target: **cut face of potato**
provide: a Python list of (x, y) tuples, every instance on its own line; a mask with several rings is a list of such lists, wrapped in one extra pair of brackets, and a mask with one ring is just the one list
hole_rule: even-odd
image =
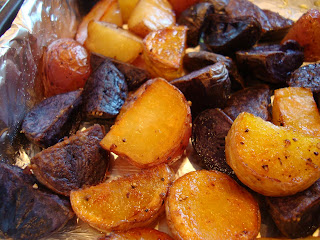
[(122, 232), (114, 232), (104, 238), (98, 239), (101, 240), (136, 240), (140, 239), (153, 240), (174, 240), (167, 234), (159, 231), (155, 229), (149, 228), (137, 228)]
[(168, 80), (170, 80), (181, 77), (183, 74), (183, 59), (185, 52), (186, 47), (187, 29), (185, 26), (173, 26), (150, 33), (146, 36), (143, 42), (144, 50), (144, 57), (147, 68), (151, 74), (157, 77), (162, 77)]
[(123, 22), (126, 23), (127, 23), (130, 16), (132, 12), (136, 6), (139, 1), (140, 0), (118, 0), (122, 16)]
[(261, 219), (260, 215), (259, 206), (252, 196), (243, 188), (238, 185), (232, 178), (221, 172), (215, 171), (200, 170), (188, 173), (176, 180), (170, 188), (166, 202), (166, 213), (168, 225), (176, 239), (208, 240), (211, 239), (255, 239), (259, 232)]
[(96, 21), (91, 21), (88, 26), (88, 37), (85, 43), (85, 47), (89, 50), (93, 52), (125, 62), (131, 62), (135, 60), (143, 50), (142, 41), (141, 39), (128, 31), (118, 27), (116, 25), (104, 22)]
[(110, 182), (104, 183), (88, 188), (71, 192), (70, 197), (71, 204), (74, 211), (78, 217), (100, 231), (108, 232), (118, 230), (127, 230), (133, 228), (146, 226), (154, 221), (162, 211), (165, 198), (170, 185), (173, 180), (173, 173), (167, 165), (163, 164), (156, 167), (141, 171), (140, 173), (119, 178)]
[(191, 118), (190, 107), (182, 93), (175, 87), (163, 79), (157, 78), (148, 81), (137, 90), (124, 104), (115, 124), (101, 142), (101, 146), (106, 149), (128, 159), (134, 165), (138, 167), (144, 168), (156, 165), (164, 162), (170, 163), (179, 158), (182, 154), (188, 144), (191, 133)]
[(297, 130), (303, 133), (309, 134), (316, 137), (320, 137), (320, 116), (315, 100), (314, 100), (312, 91), (309, 89), (297, 87), (289, 87), (275, 90), (274, 94), (273, 107), (272, 109), (273, 121), (274, 124)]
[(96, 4), (95, 4), (93, 8), (90, 11), (82, 20), (78, 28), (76, 36), (76, 41), (77, 41), (82, 44), (84, 44), (84, 43), (87, 38), (87, 28), (90, 21), (94, 20), (98, 20), (107, 12), (112, 12), (108, 9), (114, 4), (117, 3), (117, 0), (101, 0)]
[(120, 27), (122, 27), (123, 23), (122, 17), (120, 9), (119, 2), (115, 0), (111, 2), (109, 8), (105, 11), (103, 15), (100, 19), (100, 21), (107, 22), (115, 24)]
[(128, 26), (129, 30), (142, 37), (145, 37), (148, 33), (164, 28), (174, 25), (176, 21), (174, 13), (170, 4), (167, 0), (140, 0), (132, 12), (128, 21)]
[(267, 196), (288, 196), (304, 190), (311, 186), (320, 176), (320, 158), (319, 154), (320, 148), (320, 139), (303, 134), (296, 131), (277, 126), (251, 114), (244, 112), (239, 115), (234, 122), (226, 138), (226, 145), (225, 149), (227, 162), (234, 171), (239, 179), (246, 185), (257, 192)]

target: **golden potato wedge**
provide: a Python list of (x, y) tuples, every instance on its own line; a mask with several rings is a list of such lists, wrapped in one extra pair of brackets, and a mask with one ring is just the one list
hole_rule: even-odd
[(151, 228), (136, 228), (127, 231), (121, 232), (114, 232), (110, 234), (110, 235), (100, 239), (98, 240), (138, 240), (142, 239), (149, 240), (175, 240), (172, 238), (167, 234)]
[(273, 106), (272, 110), (273, 120), (272, 120), (274, 124), (297, 130), (303, 133), (309, 134), (316, 137), (320, 137), (320, 116), (315, 100), (314, 100), (312, 91), (309, 89), (298, 87), (289, 87), (275, 90), (274, 95)]
[(123, 22), (126, 23), (128, 22), (129, 17), (130, 17), (132, 12), (136, 6), (139, 1), (140, 0), (118, 0), (122, 16)]
[(191, 117), (190, 108), (183, 94), (175, 87), (163, 79), (157, 78), (148, 81), (140, 87), (134, 95), (130, 97), (124, 105), (117, 120), (111, 129), (100, 143), (103, 148), (115, 153), (127, 159), (134, 165), (138, 167), (144, 168), (156, 165), (162, 163), (170, 163), (178, 159), (183, 153), (188, 144), (191, 133)]
[(147, 35), (143, 41), (144, 50), (143, 51), (143, 55), (148, 71), (156, 77), (162, 77), (170, 81), (183, 75), (183, 57), (185, 53), (186, 45), (187, 31), (187, 27), (183, 26), (172, 26), (151, 33)]
[(159, 215), (164, 210), (163, 206), (169, 187), (173, 180), (173, 173), (167, 165), (162, 164), (152, 168), (147, 169), (132, 175), (121, 177), (113, 181), (104, 183), (84, 189), (71, 192), (70, 197), (71, 204), (74, 211), (78, 217), (93, 227), (101, 231), (107, 232), (114, 231), (124, 231), (133, 228), (146, 226), (153, 222)]
[(284, 196), (291, 195), (304, 190), (313, 184), (320, 176), (320, 158), (319, 154), (320, 150), (320, 139), (306, 135), (296, 131), (275, 125), (251, 114), (244, 112), (237, 117), (227, 135), (225, 149), (227, 162), (231, 167), (239, 179), (246, 185), (257, 192), (267, 196)]
[(109, 8), (107, 9), (99, 20), (105, 22), (107, 22), (115, 24), (120, 27), (122, 27), (123, 23), (122, 17), (120, 9), (119, 2), (117, 1), (112, 1), (110, 4)]
[(175, 238), (180, 240), (190, 239), (194, 240), (225, 239), (255, 239), (259, 232), (261, 220), (259, 206), (251, 194), (238, 184), (230, 177), (223, 173), (216, 171), (199, 170), (185, 174), (174, 182), (169, 190), (168, 196), (166, 200), (166, 213), (168, 225)]
[(145, 37), (148, 33), (164, 28), (174, 25), (176, 22), (175, 15), (173, 11), (170, 3), (166, 0), (140, 0), (133, 10), (128, 21), (128, 26), (129, 30), (142, 37)]
[(98, 20), (106, 13), (104, 12), (108, 12), (110, 7), (115, 3), (118, 1), (116, 0), (100, 0), (99, 2), (94, 5), (94, 6), (86, 16), (84, 17), (79, 25), (76, 36), (76, 41), (77, 41), (82, 44), (84, 44), (84, 43), (87, 38), (87, 28), (90, 21), (94, 20)]
[(138, 37), (128, 31), (118, 27), (114, 24), (98, 21), (91, 21), (88, 26), (88, 36), (85, 42), (85, 47), (89, 50), (93, 52), (125, 62), (133, 62), (139, 55), (143, 50), (142, 40)]

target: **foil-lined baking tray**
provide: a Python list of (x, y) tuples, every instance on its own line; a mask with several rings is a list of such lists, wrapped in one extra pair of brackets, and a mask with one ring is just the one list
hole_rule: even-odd
[[(79, 6), (80, 0), (25, 0), (12, 25), (9, 29), (0, 39), (0, 156), (0, 160), (23, 168), (28, 164), (30, 159), (39, 149), (21, 138), (20, 128), (21, 122), (28, 111), (43, 98), (41, 86), (39, 83), (38, 68), (43, 49), (50, 42), (59, 38), (74, 38), (78, 25), (81, 20), (81, 12)], [(252, 0), (261, 8), (275, 11), (286, 17), (296, 20), (310, 8), (320, 8), (320, 0)], [(104, 235), (77, 219), (73, 219), (63, 228), (46, 239), (95, 239)], [(176, 172), (176, 178), (199, 168), (192, 157), (194, 153), (191, 145), (189, 144), (185, 157), (172, 166)], [(111, 178), (138, 171), (137, 169), (115, 155), (111, 164)], [(273, 225), (264, 222), (261, 228), (260, 236), (271, 236), (275, 230)], [(164, 215), (154, 227), (169, 234)], [(315, 236), (320, 235), (316, 231)]]

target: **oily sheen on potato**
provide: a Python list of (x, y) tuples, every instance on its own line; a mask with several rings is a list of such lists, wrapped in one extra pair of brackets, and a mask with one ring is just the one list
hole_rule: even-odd
[(267, 196), (283, 196), (292, 195), (306, 189), (314, 183), (320, 176), (320, 158), (319, 154), (320, 150), (320, 139), (303, 134), (296, 131), (275, 125), (251, 114), (244, 112), (237, 117), (227, 135), (225, 149), (227, 162), (231, 167), (239, 179), (246, 185), (257, 192)]
[(175, 87), (162, 78), (156, 78), (148, 81), (139, 88), (124, 104), (115, 124), (111, 128), (111, 129), (100, 143), (103, 148), (127, 159), (134, 165), (138, 167), (144, 168), (156, 165), (162, 163), (169, 163), (179, 158), (183, 153), (188, 144), (191, 133), (191, 118), (190, 107), (182, 93)]
[(169, 187), (173, 180), (174, 175), (170, 168), (165, 163), (152, 168), (147, 169), (135, 174), (119, 178), (110, 182), (103, 183), (89, 188), (71, 192), (70, 197), (71, 204), (74, 211), (78, 217), (100, 231), (108, 232), (113, 231), (122, 231), (138, 227), (143, 227), (148, 225), (155, 220), (164, 209), (163, 206)]
[(236, 183), (232, 178), (225, 174), (217, 171), (200, 170), (188, 173), (177, 179), (170, 188), (166, 202), (166, 214), (169, 228), (176, 239), (183, 240), (236, 239), (255, 239), (260, 229), (260, 224), (261, 220), (259, 206), (250, 193)]
[(273, 120), (274, 124), (297, 130), (303, 133), (305, 133), (316, 137), (320, 137), (320, 115), (315, 101), (311, 90), (306, 88), (298, 87), (290, 87), (278, 89), (274, 91), (274, 96), (272, 112)]

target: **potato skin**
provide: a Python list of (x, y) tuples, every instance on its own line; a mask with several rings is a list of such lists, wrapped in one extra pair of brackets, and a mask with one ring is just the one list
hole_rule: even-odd
[(320, 142), (319, 138), (315, 138), (283, 127), (276, 126), (271, 123), (264, 120), (249, 113), (244, 112), (240, 114), (234, 122), (226, 138), (226, 158), (227, 162), (235, 172), (240, 181), (255, 191), (266, 196), (288, 196), (304, 190), (311, 186), (320, 176), (320, 157), (319, 153), (320, 147)]
[(91, 73), (90, 59), (90, 55), (84, 47), (79, 43), (72, 39), (58, 39), (49, 45), (44, 53), (42, 66), (43, 68), (42, 73), (43, 77), (42, 79), (44, 87), (45, 95), (47, 97), (83, 88), (87, 80)]
[(166, 214), (169, 227), (175, 238), (175, 239), (184, 240), (190, 239), (194, 240), (223, 239), (255, 239), (260, 229), (261, 218), (258, 204), (249, 192), (239, 185), (230, 177), (222, 172), (215, 171), (200, 170), (188, 173), (177, 179), (171, 186), (166, 202)]

